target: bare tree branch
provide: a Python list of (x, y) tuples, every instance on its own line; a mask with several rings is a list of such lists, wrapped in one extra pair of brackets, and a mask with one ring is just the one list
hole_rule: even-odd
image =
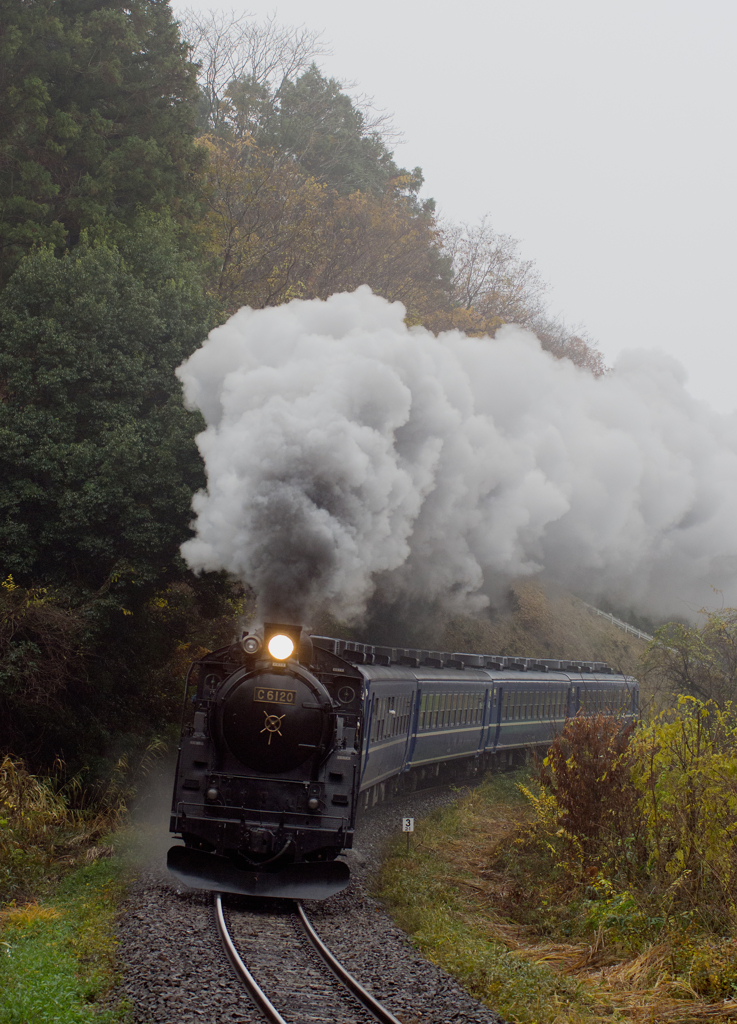
[(514, 323), (533, 331), (538, 337), (543, 347), (558, 358), (567, 358), (598, 376), (606, 372), (604, 361), (594, 342), (583, 328), (570, 328), (562, 318), (550, 316), (546, 300), (549, 287), (536, 269), (534, 261), (522, 259), (519, 251), (520, 243), (513, 237), (495, 232), (485, 215), (477, 226), (446, 224), (442, 226), (442, 249), (450, 257), (453, 269), (452, 298), (456, 305), (476, 316), (482, 329), (492, 331), (502, 323)]
[(219, 122), (219, 112), (225, 91), (231, 82), (246, 78), (277, 92), (284, 79), (291, 79), (309, 67), (317, 57), (331, 53), (322, 40), (322, 33), (303, 27), (286, 27), (279, 24), (273, 14), (259, 23), (249, 11), (240, 14), (217, 11), (200, 12), (188, 8), (179, 20), (182, 39), (191, 47), (192, 60), (200, 65), (200, 84), (205, 98), (208, 123), (215, 128)]
[(454, 272), (453, 288), (455, 301), (467, 310), (474, 309), (482, 314), (496, 317), (503, 322), (514, 322), (526, 326), (546, 311), (543, 297), (548, 287), (535, 268), (534, 261), (522, 259), (519, 254), (519, 242), (510, 236), (496, 233), (484, 216), (478, 226), (460, 225), (446, 225), (443, 229), (443, 248), (452, 260)]

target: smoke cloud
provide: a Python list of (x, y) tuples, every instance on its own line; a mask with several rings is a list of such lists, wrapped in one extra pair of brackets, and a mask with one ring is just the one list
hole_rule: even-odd
[(229, 570), (256, 588), (263, 616), (305, 622), (318, 606), (345, 620), (359, 618), (378, 586), (384, 599), (408, 598), (439, 602), (453, 611), (480, 611), (494, 582), (542, 572), (564, 585), (592, 595), (609, 595), (649, 614), (687, 614), (714, 600), (712, 587), (723, 591), (725, 603), (737, 603), (737, 419), (719, 415), (685, 392), (685, 371), (668, 356), (639, 351), (623, 355), (612, 372), (600, 379), (542, 350), (536, 337), (514, 326), (503, 327), (492, 341), (450, 332), (436, 337), (421, 328), (406, 328), (402, 304), (386, 302), (364, 286), (355, 292), (255, 311), (245, 307), (215, 331), (178, 371), (188, 408), (202, 410), (208, 427), (197, 439), (207, 469), (208, 489), (193, 498), (196, 536), (182, 546), (183, 555), (194, 570)]

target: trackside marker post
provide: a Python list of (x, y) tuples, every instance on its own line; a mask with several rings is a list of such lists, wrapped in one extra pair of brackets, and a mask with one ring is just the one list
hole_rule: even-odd
[(410, 849), (410, 835), (414, 830), (414, 817), (402, 817), (402, 831), (407, 834), (407, 852), (409, 855)]

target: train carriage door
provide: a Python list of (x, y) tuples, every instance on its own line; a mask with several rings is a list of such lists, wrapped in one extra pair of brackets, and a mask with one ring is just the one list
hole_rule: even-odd
[[(483, 752), (485, 745), (485, 738), (488, 744), (488, 737), (486, 724), (487, 720), (487, 713), (491, 718), (492, 712), (492, 703), (491, 699), (492, 687), (484, 689), (483, 695), (480, 693), (473, 695), (473, 701), (472, 722), (478, 726), (479, 730), (479, 740), (477, 756)], [(480, 720), (478, 717), (478, 710), (481, 710)]]
[(581, 687), (579, 686), (571, 685), (568, 690), (568, 699), (567, 716), (572, 718), (577, 714), (581, 706)]
[(422, 689), (420, 684), (417, 689), (410, 697), (411, 702), (410, 707), (408, 734), (407, 745), (405, 751), (403, 770), (409, 770), (414, 754), (420, 719), (420, 713), (422, 702)]
[(505, 716), (508, 712), (509, 692), (507, 687), (494, 685), (486, 692), (487, 702), (485, 709), (485, 715), (488, 711), (488, 719), (483, 719), (489, 723), (486, 735), (486, 749), (492, 752), (496, 750), (499, 740), (503, 708)]
[(361, 781), (363, 780), (368, 764), (370, 756), (370, 749), (373, 737), (372, 736), (374, 725), (374, 714), (375, 710), (376, 696), (367, 692), (364, 716), (363, 745), (364, 743), (361, 774)]

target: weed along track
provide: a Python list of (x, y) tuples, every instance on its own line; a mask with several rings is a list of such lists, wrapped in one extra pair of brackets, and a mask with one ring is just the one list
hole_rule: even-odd
[(362, 1024), (379, 1021), (383, 1024), (402, 1024), (399, 1020), (358, 983), (342, 966), (319, 937), (300, 904), (289, 901), (248, 900), (214, 894), (215, 923), (221, 942), (238, 980), (242, 982), (255, 1004), (271, 1024)]

